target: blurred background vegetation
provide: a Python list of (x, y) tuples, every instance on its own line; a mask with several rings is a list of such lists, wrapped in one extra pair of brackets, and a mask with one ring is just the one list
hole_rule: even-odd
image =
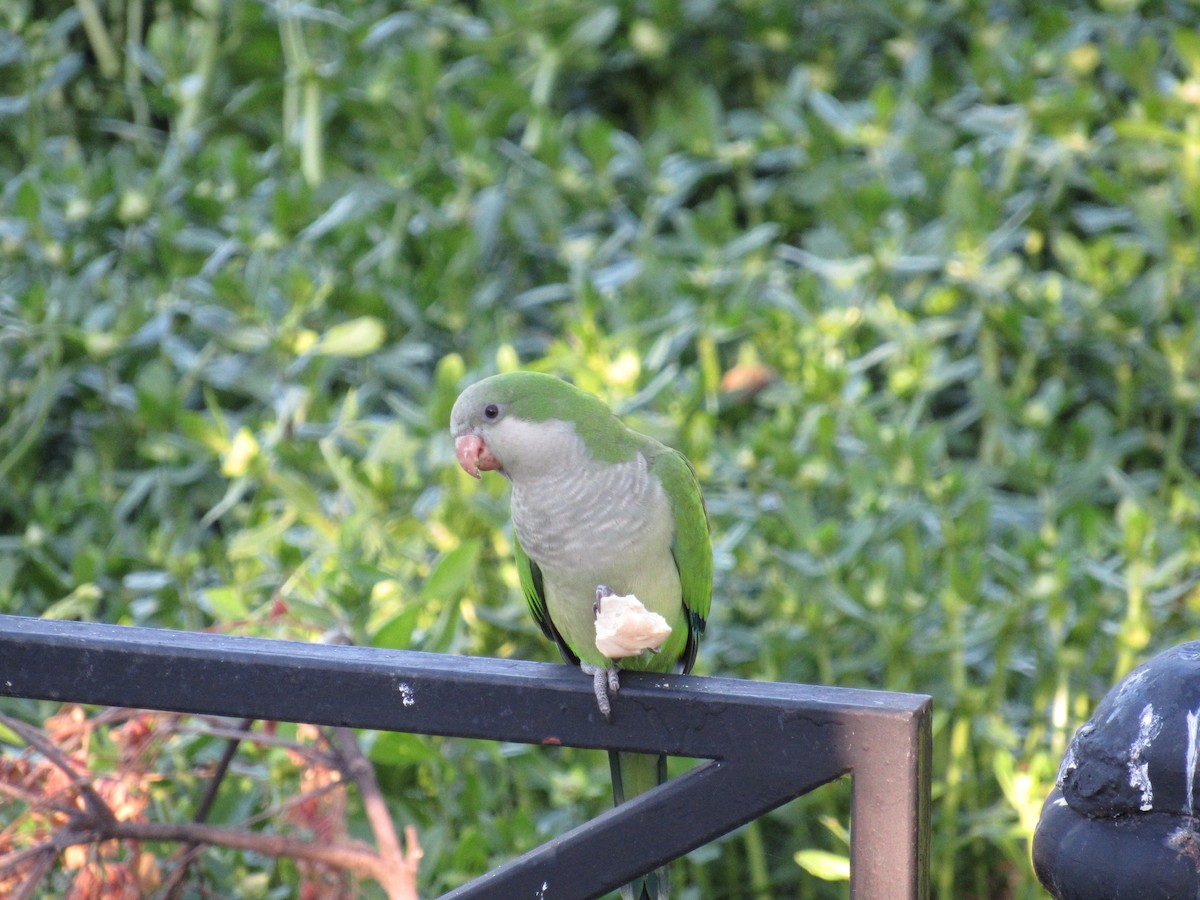
[[(1067, 739), (1113, 681), (1153, 651), (1197, 636), (1200, 518), (1200, 37), (1197, 7), (1181, 0), (1045, 4), (973, 0), (699, 0), (387, 2), (0, 0), (0, 612), (311, 639), (337, 634), (375, 646), (554, 660), (518, 598), (501, 479), (475, 483), (456, 468), (445, 426), (456, 391), (478, 376), (523, 365), (570, 377), (694, 460), (706, 490), (715, 538), (717, 587), (699, 673), (926, 692), (936, 697), (933, 880), (938, 898), (1038, 897), (1027, 844)], [(609, 791), (602, 754), (384, 735), (370, 746), (398, 822), (417, 824), (425, 850), (421, 890), (432, 897), (606, 807)], [(684, 898), (843, 897), (848, 793), (843, 784), (795, 802), (680, 864)], [(231, 853), (209, 855), (209, 877), (236, 896), (289, 896), (291, 868)], [(216, 750), (182, 736), (156, 789), (159, 816), (188, 817), (187, 770)], [(6, 700), (2, 708), (38, 722), (52, 707)], [(269, 791), (248, 767), (244, 791)]]

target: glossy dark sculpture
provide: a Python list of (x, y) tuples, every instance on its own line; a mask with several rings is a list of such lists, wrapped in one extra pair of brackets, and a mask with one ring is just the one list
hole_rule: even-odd
[(1034, 837), (1033, 858), (1036, 874), (1052, 896), (1061, 900), (1107, 900), (1111, 898), (1192, 898), (1200, 896), (1200, 834), (1197, 817), (1200, 801), (1200, 640), (1173, 647), (1137, 668), (1102, 699), (1091, 719), (1077, 731), (1062, 761), (1056, 788), (1047, 799)]

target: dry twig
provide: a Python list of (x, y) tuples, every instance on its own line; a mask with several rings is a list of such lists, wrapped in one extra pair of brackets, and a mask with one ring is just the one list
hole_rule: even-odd
[[(156, 823), (122, 819), (95, 787), (93, 774), (57, 746), (45, 732), (0, 713), (0, 722), (18, 735), (52, 767), (65, 774), (74, 799), (40, 793), (25, 786), (3, 784), (4, 792), (40, 809), (55, 826), (50, 835), (30, 846), (0, 855), (0, 883), (10, 883), (17, 872), (23, 880), (13, 888), (13, 898), (30, 898), (66, 849), (81, 845), (97, 846), (110, 841), (149, 842), (180, 842), (189, 854), (204, 846), (217, 846), (315, 864), (376, 881), (384, 887), (391, 900), (417, 900), (416, 875), (422, 853), (413, 827), (405, 828), (405, 847), (401, 846), (371, 766), (350, 729), (333, 729), (330, 742), (336, 767), (322, 783), (287, 802), (285, 809), (331, 792), (352, 780), (358, 788), (379, 849), (357, 840), (314, 841), (204, 823), (239, 739), (252, 739), (249, 722), (242, 723), (241, 738), (231, 741), (222, 763), (214, 773), (192, 823)], [(179, 886), (187, 863), (187, 855), (164, 887), (167, 895)]]

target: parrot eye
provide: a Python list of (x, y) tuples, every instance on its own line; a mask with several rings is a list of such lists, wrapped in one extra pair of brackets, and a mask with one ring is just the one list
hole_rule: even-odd
[(484, 418), (490, 421), (496, 420), (500, 414), (500, 407), (496, 404), (489, 404), (484, 407), (483, 412)]

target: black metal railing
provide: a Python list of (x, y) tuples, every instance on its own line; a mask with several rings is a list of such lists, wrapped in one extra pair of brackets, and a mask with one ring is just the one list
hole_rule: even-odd
[(920, 695), (691, 676), (624, 673), (611, 724), (598, 714), (590, 680), (564, 665), (297, 642), (0, 616), (0, 695), (504, 741), (659, 753), (708, 760), (680, 776), (566, 833), (446, 895), (455, 898), (595, 898), (843, 774), (851, 777), (851, 896), (857, 900), (924, 900), (928, 891), (931, 698)]

